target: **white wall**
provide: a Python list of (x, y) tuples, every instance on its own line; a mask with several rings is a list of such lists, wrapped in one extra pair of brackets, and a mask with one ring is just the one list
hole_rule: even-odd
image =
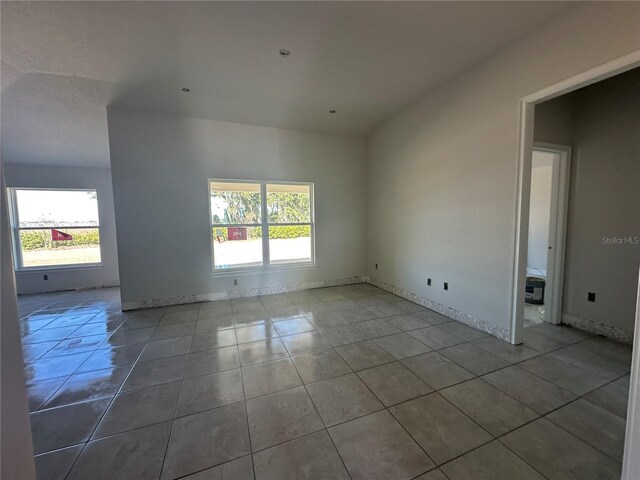
[(57, 167), (17, 164), (7, 163), (5, 167), (6, 182), (8, 187), (76, 188), (88, 188), (97, 190), (100, 226), (102, 266), (96, 267), (47, 269), (48, 280), (43, 280), (43, 271), (20, 271), (16, 273), (17, 290), (19, 294), (36, 293), (83, 288), (92, 288), (119, 285), (119, 280), (113, 199), (110, 169), (101, 168)]
[[(362, 275), (364, 271), (365, 215), (364, 140), (346, 137), (316, 134), (183, 117), (156, 115), (108, 108), (108, 121), (118, 242), (122, 300), (128, 303), (154, 299), (182, 302), (196, 300), (193, 296), (225, 292), (341, 279)], [(265, 179), (315, 182), (316, 244), (316, 267), (298, 267), (262, 273), (217, 276), (212, 279), (207, 181), (209, 177), (244, 179)], [(239, 279), (238, 287), (233, 286), (233, 278)]]
[(32, 441), (25, 384), (21, 337), (19, 327), (16, 297), (15, 280), (12, 267), (11, 238), (9, 231), (8, 213), (5, 192), (5, 180), (3, 174), (0, 199), (1, 209), (0, 221), (1, 255), (1, 283), (0, 302), (1, 306), (0, 327), (0, 361), (2, 382), (0, 388), (0, 425), (0, 441), (2, 445), (0, 463), (0, 478), (5, 479), (31, 480), (35, 478)]
[[(640, 237), (640, 119), (640, 111), (637, 106), (640, 102), (640, 69), (635, 69), (536, 106), (534, 140), (560, 143), (572, 146), (571, 184), (569, 198), (564, 289), (562, 309), (564, 322), (602, 332), (611, 325), (619, 330), (615, 335), (621, 339), (631, 340), (634, 324), (633, 320), (638, 266), (640, 262), (640, 243), (603, 243), (603, 237)], [(596, 303), (587, 302), (588, 291), (596, 292)]]
[[(367, 271), (373, 278), (460, 312), (464, 320), (505, 339), (509, 339), (511, 287), (513, 271), (520, 111), (518, 99), (640, 48), (640, 36), (637, 29), (640, 19), (640, 3), (583, 3), (477, 67), (429, 94), (422, 100), (380, 126), (368, 140), (367, 179)], [(426, 287), (427, 275), (434, 279), (433, 287)], [(449, 292), (442, 289), (443, 281), (449, 281)]]
[(534, 150), (532, 160), (532, 167), (529, 222), (527, 260), (527, 269), (540, 271), (542, 276), (546, 276), (549, 239), (549, 230), (552, 184), (554, 153)]
[(534, 140), (538, 142), (552, 143), (562, 145), (570, 146), (573, 140), (573, 135), (572, 128), (574, 120), (573, 106), (575, 94), (573, 92), (536, 105), (535, 104), (534, 127)]

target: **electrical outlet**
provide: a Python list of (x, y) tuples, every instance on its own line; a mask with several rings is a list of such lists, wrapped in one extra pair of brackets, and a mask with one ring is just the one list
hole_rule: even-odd
[(596, 296), (595, 292), (588, 292), (588, 301), (591, 302), (595, 302), (596, 300)]
[(48, 276), (46, 273), (44, 276), (43, 274), (43, 279), (46, 281), (48, 281)]
[(378, 265), (376, 262), (375, 267), (376, 271), (378, 269)]
[(233, 285), (236, 286), (238, 285), (238, 280), (236, 279), (233, 280)]
[(431, 278), (427, 278), (427, 286), (431, 286), (432, 285), (432, 281)]
[(448, 290), (448, 282), (444, 282), (444, 290)]

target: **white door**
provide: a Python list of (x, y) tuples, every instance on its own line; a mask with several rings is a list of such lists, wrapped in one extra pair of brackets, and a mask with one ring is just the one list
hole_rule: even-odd
[(545, 277), (546, 281), (544, 297), (544, 321), (555, 324), (561, 323), (561, 308), (564, 265), (564, 252), (566, 233), (566, 224), (569, 187), (570, 147), (557, 145), (535, 143), (533, 152), (528, 255), (528, 274)]

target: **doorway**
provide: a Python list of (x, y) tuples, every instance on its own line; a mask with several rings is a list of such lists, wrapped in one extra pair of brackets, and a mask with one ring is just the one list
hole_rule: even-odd
[(640, 66), (640, 51), (636, 51), (538, 91), (520, 99), (520, 119), (518, 165), (517, 170), (516, 217), (516, 225), (514, 233), (514, 257), (512, 279), (510, 342), (514, 345), (522, 343), (524, 300), (524, 295), (526, 280), (527, 248), (529, 201), (529, 193), (532, 151), (534, 144), (534, 113), (535, 105)]
[(569, 146), (550, 144), (534, 143), (532, 158), (527, 251), (527, 259), (524, 313), (524, 327), (543, 322), (561, 324), (561, 309), (567, 212), (571, 150)]

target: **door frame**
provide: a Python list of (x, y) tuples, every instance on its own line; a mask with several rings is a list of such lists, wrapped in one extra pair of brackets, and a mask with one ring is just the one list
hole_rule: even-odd
[(534, 121), (535, 105), (640, 66), (640, 50), (638, 50), (586, 71), (536, 92), (521, 98), (519, 102), (520, 111), (519, 134), (519, 144), (517, 166), (517, 188), (515, 206), (515, 219), (511, 299), (510, 306), (510, 344), (522, 344), (522, 334), (524, 318), (524, 296), (526, 279), (529, 209), (532, 155), (534, 143)]
[(552, 163), (552, 179), (548, 242), (547, 267), (547, 280), (544, 298), (545, 310), (545, 321), (554, 324), (560, 324), (564, 275), (564, 264), (568, 208), (570, 184), (571, 158), (571, 146), (540, 142), (534, 142), (533, 150), (548, 152), (557, 154), (557, 160)]

